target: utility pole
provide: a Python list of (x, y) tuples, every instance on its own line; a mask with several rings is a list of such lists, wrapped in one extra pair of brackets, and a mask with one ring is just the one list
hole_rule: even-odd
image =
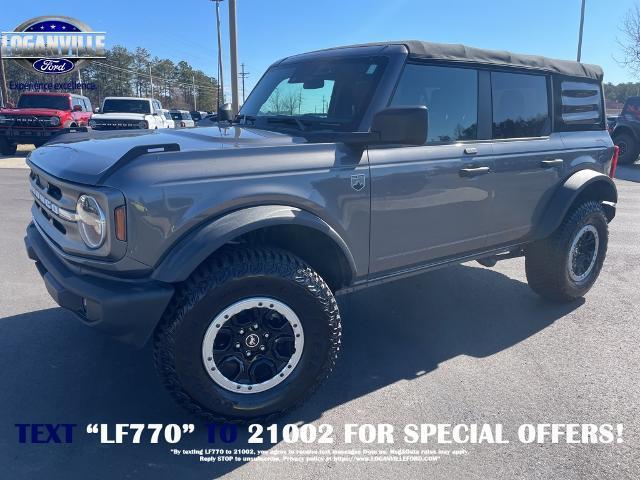
[(218, 53), (218, 100), (217, 111), (221, 105), (224, 104), (224, 87), (223, 72), (222, 49), (221, 37), (220, 18), (220, 2), (223, 0), (210, 0), (215, 2), (216, 6), (216, 19), (217, 31)]
[(237, 114), (239, 109), (238, 86), (238, 66), (237, 43), (237, 37), (236, 28), (237, 24), (236, 19), (236, 0), (229, 0), (229, 24), (230, 46), (231, 79), (232, 101), (232, 109), (233, 115)]
[(151, 98), (155, 97), (154, 96), (154, 87), (152, 73), (151, 65), (149, 65), (149, 72), (151, 91)]
[(245, 78), (247, 78), (250, 74), (249, 72), (245, 72), (245, 64), (241, 62), (241, 72), (239, 75), (242, 80), (242, 100), (244, 105), (245, 99)]
[(80, 89), (80, 95), (83, 95), (82, 80), (80, 69), (77, 70), (78, 77), (78, 81)]
[(2, 99), (0, 105), (5, 107), (5, 104), (8, 104), (9, 100), (7, 89), (5, 72), (4, 67), (4, 61), (2, 57), (2, 46), (4, 43), (4, 36), (0, 33), (0, 91)]
[(581, 15), (580, 19), (579, 36), (578, 44), (577, 57), (577, 61), (580, 62), (581, 60), (582, 41), (583, 37), (584, 14), (585, 12), (585, 1), (587, 0), (582, 0), (581, 7)]
[(195, 77), (196, 76), (192, 75), (192, 89), (193, 95), (194, 111), (198, 110), (197, 109), (196, 91), (195, 84)]

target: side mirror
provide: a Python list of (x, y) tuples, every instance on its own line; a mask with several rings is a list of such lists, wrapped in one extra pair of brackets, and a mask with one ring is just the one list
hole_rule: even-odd
[(75, 112), (79, 112), (83, 111), (82, 107), (79, 105), (74, 105), (73, 107), (73, 111)]
[(427, 141), (428, 119), (428, 111), (426, 106), (399, 106), (386, 108), (378, 112), (374, 115), (371, 127), (371, 132), (379, 135), (379, 143), (413, 145), (423, 145)]
[(94, 109), (94, 113), (98, 114), (100, 113), (100, 109), (101, 108), (97, 107)]
[(218, 121), (222, 122), (223, 121), (230, 122), (233, 120), (234, 116), (231, 104), (227, 103), (224, 103), (226, 104), (222, 105), (218, 112)]

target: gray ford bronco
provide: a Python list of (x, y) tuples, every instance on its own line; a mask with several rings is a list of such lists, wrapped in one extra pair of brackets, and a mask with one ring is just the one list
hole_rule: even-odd
[(475, 260), (488, 267), (503, 259), (524, 255), (527, 280), (537, 294), (554, 301), (571, 301), (585, 294), (595, 282), (606, 256), (609, 222), (614, 218), (617, 193), (612, 179), (617, 150), (606, 130), (600, 67), (512, 53), (411, 41), (334, 48), (285, 58), (271, 65), (236, 116), (211, 127), (188, 130), (89, 132), (60, 139), (34, 151), (28, 158), (33, 206), (25, 244), (55, 302), (75, 313), (85, 324), (138, 346), (153, 341), (155, 362), (164, 384), (180, 404), (211, 421), (265, 421), (301, 403), (333, 369), (340, 348), (341, 321), (334, 295), (450, 264)]

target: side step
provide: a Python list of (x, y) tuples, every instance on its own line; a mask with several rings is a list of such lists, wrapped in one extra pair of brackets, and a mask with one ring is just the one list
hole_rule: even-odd
[(477, 259), (477, 262), (486, 267), (494, 267), (498, 261), (524, 256), (524, 251), (523, 247), (518, 249), (503, 253)]

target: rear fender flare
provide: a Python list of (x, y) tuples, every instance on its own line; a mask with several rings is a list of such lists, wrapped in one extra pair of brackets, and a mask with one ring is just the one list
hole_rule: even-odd
[(582, 196), (603, 202), (607, 202), (605, 210), (609, 221), (615, 216), (615, 209), (614, 205), (617, 201), (617, 190), (615, 184), (607, 175), (590, 169), (584, 169), (569, 176), (553, 195), (547, 205), (532, 239), (537, 240), (548, 237), (558, 228), (573, 204)]

